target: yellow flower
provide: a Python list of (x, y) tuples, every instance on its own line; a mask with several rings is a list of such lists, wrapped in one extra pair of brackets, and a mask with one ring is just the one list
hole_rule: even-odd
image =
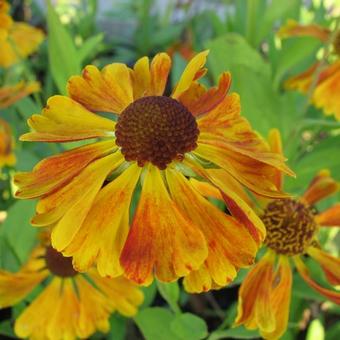
[[(236, 93), (228, 94), (230, 74), (226, 72), (221, 75), (218, 87), (207, 89), (197, 82), (207, 71), (204, 67), (208, 51), (198, 54), (189, 62), (171, 96), (163, 96), (172, 61), (166, 53), (156, 54), (150, 65), (147, 57), (140, 58), (132, 69), (121, 63), (110, 64), (101, 71), (94, 66), (87, 66), (81, 76), (71, 77), (68, 84), (68, 96), (52, 96), (41, 114), (33, 115), (28, 122), (33, 131), (20, 137), (24, 141), (64, 142), (97, 138), (103, 139), (43, 160), (31, 172), (16, 174), (15, 181), (18, 187), (16, 197), (25, 199), (40, 198), (32, 224), (38, 226), (53, 226), (52, 246), (67, 256), (73, 256), (73, 264), (78, 271), (86, 271), (95, 261), (100, 275), (113, 277), (123, 274), (139, 284), (150, 285), (154, 275), (161, 281), (169, 282), (190, 274), (192, 278), (186, 287), (191, 291), (208, 290), (216, 284), (223, 287), (234, 278), (238, 268), (250, 265), (265, 234), (263, 224), (246, 202), (233, 191), (233, 183), (238, 183), (261, 195), (272, 197), (286, 197), (273, 184), (272, 169), (292, 174), (284, 163), (284, 156), (270, 152), (268, 145), (251, 128), (248, 122), (240, 116), (240, 100)], [(220, 190), (232, 216), (225, 214), (204, 198), (189, 181), (190, 176), (213, 183)], [(131, 200), (136, 201), (140, 197), (130, 224)], [(112, 113), (105, 117), (97, 113)], [(205, 168), (216, 168), (214, 173)]]
[(136, 314), (137, 308), (143, 301), (143, 294), (133, 283), (122, 277), (110, 279), (100, 277), (93, 268), (86, 276), (74, 271), (70, 258), (66, 258), (49, 246), (40, 246), (35, 248), (27, 264), (23, 266), (19, 272), (14, 274), (0, 269), (0, 308), (12, 306), (22, 301), (40, 284), (44, 282), (43, 288), (41, 292), (18, 317), (15, 322), (14, 328), (16, 335), (20, 338), (26, 338), (39, 340), (48, 339), (53, 340), (66, 339), (87, 338), (98, 330), (105, 333), (110, 330), (109, 318), (112, 312), (117, 311), (128, 318)]
[[(250, 271), (241, 285), (239, 293), (238, 313), (235, 324), (239, 325), (243, 324), (250, 329), (259, 329), (262, 337), (266, 339), (277, 339), (281, 337), (287, 328), (291, 295), (292, 279), (291, 265), (294, 264), (302, 278), (314, 289), (331, 301), (340, 304), (340, 293), (324, 288), (312, 279), (308, 269), (303, 260), (305, 253), (319, 263), (329, 282), (334, 285), (340, 285), (340, 260), (328, 254), (321, 249), (317, 239), (317, 235), (320, 228), (334, 226), (340, 226), (340, 202), (323, 212), (317, 213), (313, 207), (315, 203), (338, 191), (340, 185), (331, 178), (328, 171), (323, 170), (314, 178), (302, 197), (295, 199), (284, 199), (272, 200), (267, 203), (261, 217), (266, 227), (267, 234), (264, 243), (267, 249), (266, 253), (261, 259)], [(278, 150), (281, 144), (280, 138), (277, 130), (273, 130), (270, 137), (272, 146)], [(281, 174), (277, 173), (277, 182), (281, 187), (282, 183)]]
[(21, 58), (25, 58), (37, 50), (38, 47), (44, 38), (44, 33), (39, 29), (37, 29), (23, 22), (14, 22), (8, 13), (10, 7), (6, 1), (0, 0), (0, 5), (0, 66), (5, 67), (9, 67), (19, 62)]
[[(340, 30), (336, 35), (333, 44), (333, 50), (336, 56), (336, 60), (332, 63), (322, 66), (315, 84), (311, 99), (315, 106), (322, 109), (326, 115), (335, 115), (336, 120), (340, 120), (340, 96), (337, 95), (340, 91)], [(279, 30), (278, 34), (281, 38), (285, 38), (295, 36), (311, 36), (320, 40), (321, 42), (326, 43), (330, 40), (331, 31), (315, 24), (303, 26), (299, 25), (296, 21), (291, 20), (287, 24)], [(298, 90), (302, 93), (307, 94), (312, 85), (316, 70), (320, 67), (319, 62), (317, 62), (304, 72), (291, 78), (286, 81), (285, 86), (288, 89)]]
[(0, 118), (0, 169), (4, 166), (6, 165), (11, 166), (15, 164), (16, 160), (16, 159), (15, 155), (13, 151), (14, 147), (14, 142), (11, 129), (8, 123), (4, 120)]
[(27, 83), (23, 81), (20, 81), (20, 82), (14, 85), (9, 85), (1, 87), (0, 88), (0, 109), (3, 109), (8, 107), (22, 98), (27, 96), (32, 93), (36, 92), (40, 90), (40, 86), (39, 82), (31, 82)]

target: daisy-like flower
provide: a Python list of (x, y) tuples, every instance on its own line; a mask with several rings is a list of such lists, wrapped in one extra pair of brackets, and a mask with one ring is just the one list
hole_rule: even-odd
[[(72, 76), (68, 83), (68, 96), (55, 96), (49, 99), (46, 107), (41, 114), (33, 115), (28, 122), (33, 131), (20, 137), (22, 141), (65, 142), (97, 138), (101, 140), (43, 160), (30, 172), (17, 174), (14, 181), (19, 188), (15, 196), (26, 199), (40, 198), (32, 224), (38, 226), (52, 226), (52, 246), (66, 256), (73, 256), (73, 265), (79, 271), (86, 271), (96, 262), (100, 275), (114, 277), (123, 273), (130, 279), (140, 284), (149, 285), (155, 276), (162, 281), (169, 282), (192, 273), (189, 289), (193, 291), (208, 290), (216, 284), (224, 286), (235, 277), (237, 269), (251, 264), (265, 232), (262, 222), (245, 202), (233, 191), (232, 183), (238, 182), (258, 194), (271, 197), (286, 196), (275, 188), (272, 168), (292, 174), (285, 164), (283, 156), (269, 151), (268, 145), (251, 128), (248, 122), (240, 116), (240, 101), (237, 93), (227, 94), (230, 84), (230, 73), (222, 73), (218, 86), (208, 90), (197, 82), (207, 71), (204, 67), (208, 51), (198, 54), (189, 62), (171, 96), (163, 96), (172, 61), (166, 53), (156, 55), (150, 65), (147, 56), (139, 59), (131, 70), (125, 64), (115, 63), (107, 66), (101, 71), (94, 66), (87, 66), (81, 76)], [(232, 216), (225, 214), (204, 198), (189, 181), (189, 177), (196, 177), (212, 183), (221, 190)], [(221, 169), (218, 174), (207, 172), (206, 168)], [(132, 200), (138, 203), (136, 210), (131, 205)], [(230, 181), (220, 181), (221, 176)], [(111, 113), (104, 117), (101, 112)]]
[(85, 275), (78, 273), (73, 269), (71, 259), (65, 257), (48, 245), (41, 245), (34, 249), (28, 262), (16, 273), (0, 270), (0, 308), (12, 306), (24, 300), (37, 286), (41, 286), (41, 292), (15, 320), (14, 331), (19, 338), (60, 340), (65, 339), (87, 338), (98, 330), (105, 333), (110, 330), (109, 317), (115, 310), (124, 316), (131, 317), (136, 314), (138, 306), (143, 302), (143, 294), (136, 285), (122, 277), (114, 278), (102, 278), (93, 268)]
[(44, 33), (39, 29), (35, 28), (30, 25), (23, 22), (14, 22), (8, 13), (10, 8), (7, 2), (8, 1), (0, 0), (0, 66), (7, 68), (19, 62), (21, 58), (25, 58), (35, 52), (44, 38)]
[[(288, 89), (297, 90), (302, 93), (307, 94), (313, 82), (314, 77), (317, 77), (311, 99), (313, 104), (317, 107), (322, 109), (326, 115), (334, 115), (337, 120), (340, 120), (340, 97), (336, 94), (340, 92), (340, 31), (338, 31), (332, 44), (332, 47), (335, 57), (334, 61), (320, 67), (318, 62), (302, 73), (291, 78), (286, 81), (285, 86)], [(291, 20), (279, 30), (278, 35), (282, 38), (286, 38), (296, 36), (310, 36), (318, 39), (325, 44), (329, 42), (332, 32), (328, 29), (314, 24), (303, 26), (298, 24), (296, 21)], [(320, 72), (316, 76), (316, 71), (320, 68)]]
[(14, 103), (27, 96), (31, 94), (40, 90), (40, 86), (39, 82), (34, 82), (36, 81), (30, 82), (20, 81), (20, 82), (14, 85), (8, 85), (1, 87), (0, 88), (0, 109), (3, 109), (8, 107)]
[[(318, 242), (317, 235), (320, 228), (335, 226), (340, 226), (340, 207), (339, 203), (320, 213), (315, 212), (314, 205), (321, 200), (338, 191), (339, 185), (330, 175), (328, 171), (323, 170), (313, 179), (302, 197), (295, 199), (288, 198), (269, 201), (264, 208), (261, 218), (265, 225), (267, 233), (264, 243), (267, 250), (265, 254), (250, 271), (241, 285), (239, 292), (238, 314), (235, 322), (236, 326), (242, 324), (249, 329), (259, 329), (262, 337), (266, 339), (277, 339), (281, 337), (287, 328), (291, 295), (292, 279), (292, 265), (294, 264), (301, 277), (314, 289), (331, 301), (340, 304), (340, 292), (327, 289), (319, 285), (311, 276), (308, 268), (304, 262), (304, 255), (308, 255), (320, 264), (330, 284), (335, 285), (340, 285), (340, 259), (336, 258), (322, 250)], [(270, 137), (273, 148), (278, 150), (282, 147), (278, 131), (272, 130)], [(282, 179), (281, 174), (277, 173), (277, 185), (282, 187)]]
[(16, 159), (15, 155), (13, 151), (14, 147), (14, 142), (11, 129), (8, 123), (4, 120), (0, 118), (0, 169), (4, 166), (6, 165), (11, 166), (15, 164), (16, 160)]

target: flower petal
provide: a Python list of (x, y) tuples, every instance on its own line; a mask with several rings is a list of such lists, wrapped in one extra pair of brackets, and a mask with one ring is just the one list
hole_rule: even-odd
[(275, 255), (271, 252), (267, 252), (267, 254), (251, 269), (242, 283), (239, 292), (238, 313), (235, 321), (235, 325), (239, 325), (243, 324), (248, 328), (252, 329), (258, 327), (262, 331), (267, 332), (271, 332), (275, 330), (276, 324), (273, 312), (273, 306), (270, 299), (272, 291), (272, 286), (274, 274), (274, 265)]
[(220, 77), (218, 87), (213, 87), (208, 90), (203, 92), (196, 100), (188, 100), (188, 96), (186, 96), (186, 92), (189, 91), (192, 93), (191, 87), (179, 97), (179, 101), (182, 102), (182, 95), (184, 99), (183, 103), (194, 116), (199, 116), (204, 114), (210, 111), (220, 104), (226, 96), (231, 84), (231, 76), (229, 72), (224, 72)]
[(340, 285), (340, 259), (328, 254), (321, 250), (315, 247), (309, 247), (307, 251), (307, 253), (317, 261), (321, 266), (329, 282), (333, 285)]
[(171, 67), (171, 60), (169, 56), (165, 53), (159, 53), (153, 58), (150, 69), (151, 77), (151, 88), (150, 95), (157, 96), (162, 96), (164, 92), (168, 77)]
[(133, 316), (137, 313), (137, 309), (139, 305), (141, 305), (144, 299), (144, 295), (137, 285), (123, 277), (112, 278), (107, 278), (101, 277), (92, 270), (89, 275), (98, 288), (105, 294), (106, 298), (106, 303), (108, 304), (112, 311), (117, 311), (123, 315), (129, 317)]
[(291, 298), (292, 282), (292, 274), (288, 258), (280, 255), (277, 271), (273, 280), (273, 287), (271, 297), (270, 299), (273, 307), (273, 311), (275, 319), (275, 331), (269, 332), (261, 331), (261, 336), (266, 339), (279, 339), (284, 334), (286, 330), (288, 325), (290, 305)]
[(115, 125), (114, 121), (101, 117), (89, 111), (72, 99), (64, 96), (53, 96), (48, 100), (46, 108), (39, 114), (33, 115), (28, 121), (28, 125), (32, 128), (33, 132), (26, 133), (19, 138), (22, 141), (65, 142), (74, 141), (102, 137), (113, 137)]
[[(201, 230), (204, 235), (208, 245), (208, 256), (205, 262), (206, 267), (214, 282), (219, 286), (224, 286), (235, 278), (237, 268), (245, 267), (252, 264), (257, 251), (257, 245), (246, 227), (241, 224), (233, 217), (225, 214), (208, 201), (197, 192), (183, 175), (173, 170), (167, 169), (166, 176), (169, 187), (170, 193), (177, 206), (179, 206), (189, 220)], [(203, 284), (201, 288), (199, 292), (201, 292), (205, 289)]]
[(80, 103), (90, 110), (95, 111), (110, 112), (119, 114), (131, 103), (133, 102), (133, 88), (129, 69), (126, 65), (118, 63), (107, 65), (101, 72), (93, 65), (86, 66), (81, 76), (74, 76), (69, 79), (68, 84), (68, 92), (71, 98)]
[(315, 218), (317, 223), (322, 226), (340, 226), (340, 203), (337, 203), (331, 207), (323, 212), (319, 213)]
[(246, 227), (252, 236), (255, 241), (259, 244), (264, 240), (266, 232), (262, 221), (255, 213), (252, 209), (238, 194), (228, 187), (227, 183), (222, 180), (213, 172), (208, 172), (205, 168), (201, 167), (196, 163), (189, 160), (190, 159), (185, 159), (183, 163), (193, 170), (197, 174), (202, 177), (206, 179), (220, 190), (223, 198), (226, 203), (228, 209), (234, 217)]
[(59, 188), (67, 183), (83, 169), (94, 160), (104, 156), (111, 152), (113, 152), (116, 147), (114, 141), (104, 141), (76, 148), (45, 159), (40, 162), (34, 167), (32, 172), (20, 172), (15, 175), (14, 182), (19, 188), (15, 195), (18, 198), (34, 198), (42, 196), (51, 192)]
[(68, 256), (73, 256), (73, 264), (77, 271), (88, 271), (96, 260), (98, 272), (103, 276), (115, 277), (122, 274), (122, 270), (119, 262), (119, 258), (129, 230), (129, 209), (133, 193), (142, 169), (135, 164), (131, 166), (127, 169), (117, 178), (100, 190), (83, 224), (71, 244), (64, 253)]
[(294, 37), (298, 37), (307, 36), (314, 37), (325, 43), (329, 40), (330, 36), (330, 30), (321, 26), (316, 24), (304, 25), (299, 25), (295, 20), (289, 19), (285, 25), (280, 28), (277, 34), (281, 39), (285, 38)]
[(32, 224), (39, 225), (49, 225), (55, 223), (51, 236), (52, 246), (59, 251), (63, 251), (69, 244), (81, 226), (93, 204), (94, 199), (101, 188), (105, 179), (111, 171), (122, 163), (123, 159), (122, 154), (116, 153), (105, 157), (95, 161), (87, 167), (66, 186), (46, 197), (41, 200), (37, 208), (38, 214), (32, 218)]
[(206, 60), (207, 56), (209, 52), (208, 50), (197, 54), (188, 64), (183, 72), (183, 73), (172, 95), (172, 98), (177, 99), (178, 99), (181, 94), (188, 89), (194, 80), (198, 79), (198, 77), (202, 75), (201, 74), (202, 69), (206, 62)]
[(206, 243), (202, 232), (187, 219), (183, 215), (175, 203), (171, 199), (167, 191), (159, 170), (154, 166), (150, 165), (147, 169), (140, 199), (128, 237), (121, 256), (121, 264), (124, 270), (126, 277), (140, 284), (149, 285), (152, 281), (154, 272), (156, 277), (162, 281), (169, 282), (186, 275), (191, 271), (199, 268), (208, 255)]
[(302, 198), (310, 205), (312, 205), (329, 196), (333, 194), (339, 190), (339, 185), (331, 176), (329, 170), (324, 169), (319, 172), (312, 180), (304, 194)]
[(137, 61), (134, 66), (132, 74), (133, 80), (133, 90), (134, 98), (135, 100), (142, 97), (147, 95), (148, 94), (150, 90), (151, 78), (149, 62), (149, 58), (145, 56), (137, 60)]
[[(271, 151), (275, 153), (283, 155), (283, 151), (282, 144), (281, 135), (278, 129), (271, 129), (269, 132), (268, 140), (270, 148)], [(283, 176), (282, 172), (277, 169), (275, 171), (275, 184), (278, 190), (282, 190), (283, 188)]]
[(335, 303), (340, 304), (340, 292), (333, 291), (322, 287), (313, 280), (310, 276), (309, 271), (305, 264), (302, 261), (300, 257), (297, 256), (293, 258), (298, 271), (302, 278), (314, 289), (319, 293), (324, 296), (329, 300), (334, 302)]

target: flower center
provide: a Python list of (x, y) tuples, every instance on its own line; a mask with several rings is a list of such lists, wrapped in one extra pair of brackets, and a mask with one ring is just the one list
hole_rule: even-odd
[(72, 262), (72, 258), (70, 257), (65, 257), (59, 252), (54, 249), (50, 246), (46, 248), (45, 258), (47, 267), (47, 268), (54, 274), (61, 277), (72, 277), (78, 274), (78, 272), (73, 269)]
[(182, 104), (171, 98), (163, 96), (151, 96), (138, 99), (127, 107), (120, 115), (116, 127), (116, 143), (121, 147), (121, 151), (127, 161), (137, 161), (138, 165), (142, 167), (146, 162), (150, 162), (161, 169), (165, 169), (170, 162), (175, 159), (183, 159), (184, 154), (196, 148), (196, 143), (199, 132), (195, 118)]
[(340, 58), (340, 30), (338, 30), (335, 37), (333, 44), (334, 50), (338, 57), (339, 56)]
[(266, 227), (267, 233), (264, 243), (271, 248), (277, 253), (292, 256), (304, 253), (305, 249), (312, 243), (314, 234), (317, 226), (314, 219), (313, 211), (301, 202), (291, 199), (278, 199), (268, 204), (262, 217), (261, 217)]

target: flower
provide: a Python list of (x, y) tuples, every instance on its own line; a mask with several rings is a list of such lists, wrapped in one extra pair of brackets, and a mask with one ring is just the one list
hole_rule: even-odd
[(35, 81), (27, 83), (23, 81), (20, 81), (20, 82), (14, 85), (9, 85), (1, 87), (0, 88), (0, 109), (3, 109), (8, 107), (19, 100), (28, 95), (32, 93), (36, 92), (40, 90), (40, 83)]
[[(288, 323), (292, 284), (292, 264), (294, 264), (301, 277), (314, 289), (331, 301), (340, 304), (340, 292), (333, 291), (322, 287), (311, 277), (309, 270), (304, 262), (306, 254), (319, 263), (331, 285), (340, 285), (340, 259), (336, 258), (322, 250), (317, 239), (318, 231), (322, 228), (333, 226), (340, 226), (340, 202), (323, 212), (317, 213), (314, 208), (314, 204), (339, 190), (339, 184), (331, 178), (328, 171), (323, 170), (314, 178), (302, 197), (295, 199), (289, 198), (269, 201), (265, 207), (261, 217), (266, 227), (267, 234), (264, 243), (267, 252), (249, 272), (241, 285), (239, 292), (238, 314), (234, 325), (243, 325), (250, 329), (259, 328), (262, 338), (269, 339), (279, 339), (285, 331)], [(277, 150), (281, 148), (281, 141), (277, 130), (273, 130), (270, 135), (271, 143)], [(277, 173), (277, 185), (282, 186), (281, 174)]]
[(11, 166), (15, 164), (16, 160), (15, 154), (13, 153), (14, 145), (14, 141), (12, 135), (11, 129), (8, 123), (4, 120), (0, 118), (0, 168), (1, 168), (6, 165)]
[[(267, 143), (254, 132), (247, 121), (240, 116), (240, 101), (237, 93), (227, 94), (230, 84), (230, 74), (226, 72), (221, 75), (219, 85), (208, 90), (197, 81), (207, 72), (204, 67), (208, 51), (197, 54), (189, 63), (170, 97), (163, 95), (172, 61), (165, 53), (156, 54), (150, 65), (147, 56), (139, 59), (132, 70), (120, 63), (110, 64), (101, 71), (94, 66), (87, 66), (81, 76), (72, 76), (68, 83), (68, 96), (52, 96), (41, 114), (33, 115), (28, 122), (32, 131), (20, 137), (22, 141), (65, 142), (97, 138), (102, 139), (46, 159), (37, 164), (32, 172), (16, 174), (15, 182), (19, 189), (15, 196), (24, 199), (40, 198), (32, 224), (38, 226), (52, 226), (52, 246), (67, 256), (73, 256), (73, 265), (79, 271), (87, 271), (95, 261), (100, 275), (113, 277), (123, 274), (139, 284), (149, 285), (155, 275), (160, 281), (169, 282), (193, 273), (187, 288), (192, 291), (208, 290), (216, 283), (222, 287), (235, 277), (237, 269), (251, 264), (265, 232), (261, 221), (246, 203), (232, 190), (232, 183), (238, 182), (258, 194), (271, 197), (286, 197), (284, 193), (278, 191), (273, 183), (273, 168), (292, 174), (281, 155), (270, 152)], [(225, 214), (204, 198), (189, 181), (190, 176), (210, 182), (220, 189), (232, 215)], [(100, 112), (107, 112), (118, 121), (101, 116)], [(131, 205), (131, 201), (138, 202), (136, 210)], [(206, 168), (215, 168), (216, 172), (209, 172)]]
[(8, 13), (10, 8), (6, 0), (0, 0), (0, 48), (1, 52), (0, 57), (0, 66), (7, 68), (20, 61), (20, 59), (25, 58), (37, 50), (38, 47), (44, 38), (44, 33), (39, 29), (33, 27), (23, 22), (14, 22)]
[(133, 283), (122, 277), (109, 279), (100, 277), (96, 271), (92, 268), (86, 276), (76, 272), (72, 266), (71, 259), (65, 257), (48, 245), (40, 245), (34, 249), (28, 262), (16, 273), (0, 270), (0, 308), (12, 306), (24, 300), (37, 286), (41, 285), (42, 289), (40, 293), (18, 317), (15, 322), (14, 329), (17, 336), (21, 338), (38, 339), (66, 339), (87, 338), (98, 330), (105, 333), (110, 330), (109, 318), (112, 312), (117, 311), (125, 316), (130, 317), (136, 314), (138, 305), (143, 302), (143, 294)]
[[(299, 92), (307, 94), (314, 82), (314, 77), (317, 77), (315, 84), (315, 88), (312, 90), (311, 99), (314, 105), (319, 108), (322, 108), (326, 115), (330, 115), (334, 114), (336, 119), (340, 120), (340, 98), (335, 94), (340, 92), (340, 31), (338, 31), (333, 42), (333, 50), (336, 57), (334, 62), (324, 65), (319, 62), (316, 63), (302, 73), (288, 79), (285, 83), (285, 87), (288, 89), (298, 90)], [(325, 44), (330, 41), (332, 32), (330, 30), (314, 24), (303, 26), (292, 20), (290, 20), (287, 24), (279, 30), (278, 34), (281, 38), (285, 38), (295, 36), (311, 36), (316, 38)]]

